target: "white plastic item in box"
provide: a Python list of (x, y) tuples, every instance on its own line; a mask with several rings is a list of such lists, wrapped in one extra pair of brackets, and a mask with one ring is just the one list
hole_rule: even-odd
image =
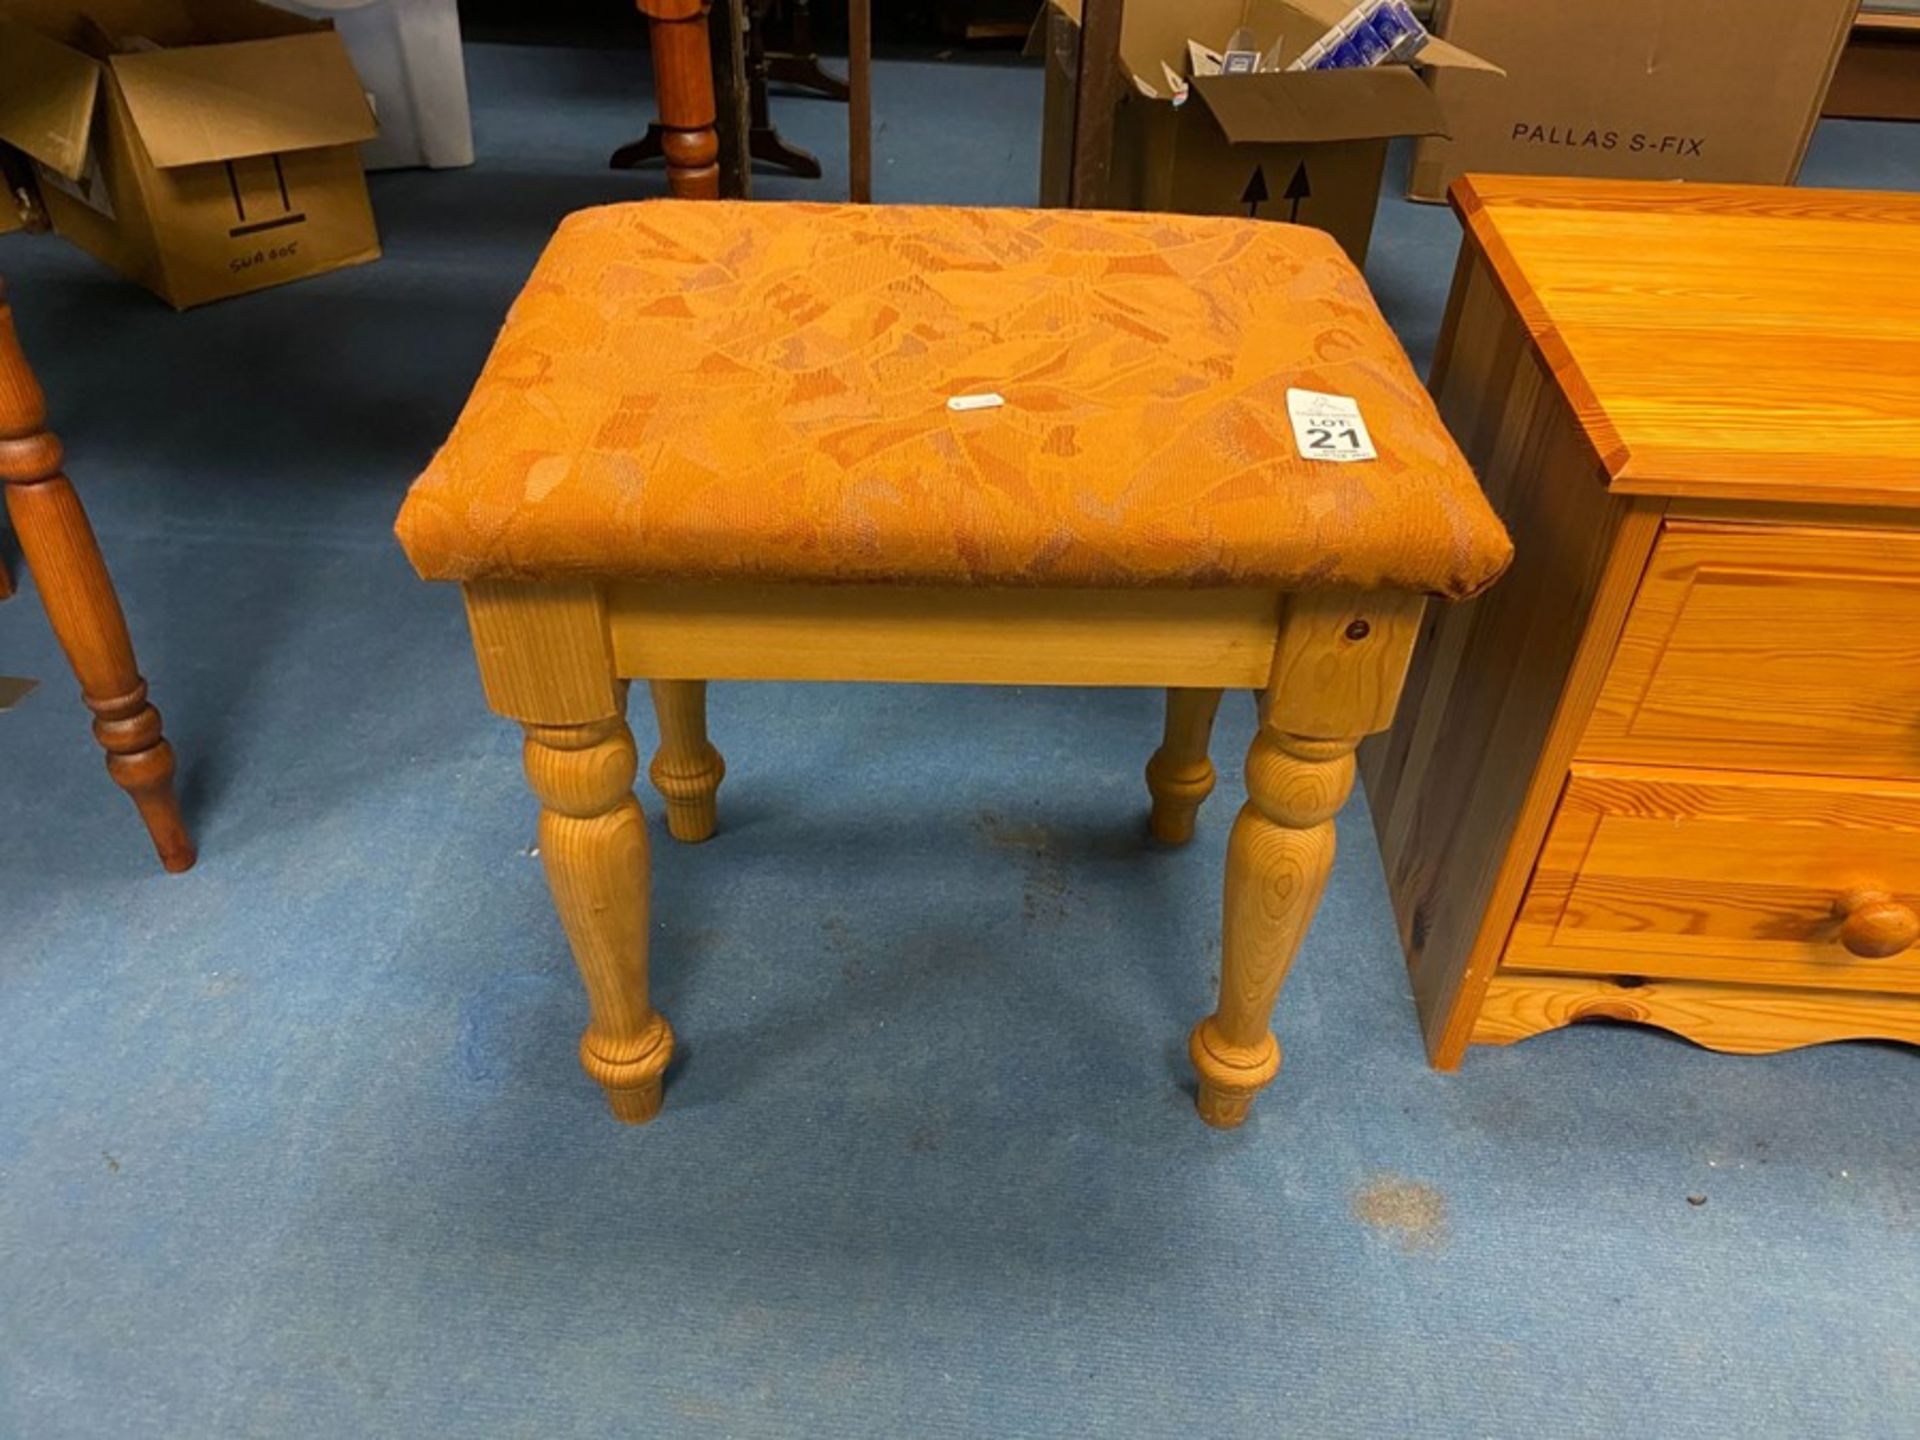
[(456, 0), (269, 0), (279, 8), (312, 17), (332, 19), (373, 102), (380, 135), (362, 146), (363, 162), (368, 170), (419, 167), (445, 168), (470, 165), (475, 159)]

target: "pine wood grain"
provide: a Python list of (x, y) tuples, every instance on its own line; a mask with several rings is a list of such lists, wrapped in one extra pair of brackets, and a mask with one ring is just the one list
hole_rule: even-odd
[(1594, 1016), (1661, 1024), (1715, 1047), (1749, 1054), (1844, 1037), (1920, 1037), (1920, 431), (1920, 305), (1913, 288), (1920, 199), (1847, 193), (1471, 177), (1454, 194), (1468, 234), (1432, 379), (1437, 400), (1516, 540), (1516, 566), (1487, 596), (1433, 616), (1393, 731), (1362, 749), (1364, 773), (1433, 1063), (1450, 1069), (1469, 1043), (1499, 1043)]
[(1578, 754), (1583, 759), (1718, 767), (1789, 773), (1894, 777), (1920, 776), (1920, 533), (1781, 525), (1671, 524), (1661, 537)]
[(1431, 607), (1392, 731), (1363, 745), (1360, 765), (1431, 1061), (1442, 1069), (1457, 1066), (1469, 1042), (1481, 992), (1493, 974), (1570, 761), (1658, 528), (1658, 507), (1609, 493), (1587, 439), (1505, 303), (1495, 277), (1470, 241), (1457, 275), (1451, 322), (1433, 374), (1437, 404), (1510, 532), (1525, 539), (1507, 576), (1487, 593), (1458, 606)]
[(1663, 980), (1627, 985), (1598, 977), (1500, 974), (1487, 989), (1473, 1035), (1474, 1044), (1503, 1045), (1584, 1020), (1604, 1019), (1660, 1026), (1707, 1048), (1734, 1054), (1768, 1054), (1820, 1043), (1859, 1039), (1886, 1039), (1920, 1045), (1920, 999), (1911, 996), (1858, 994), (1828, 990), (1752, 987)]
[(465, 584), (463, 591), (483, 688), (489, 707), (508, 718), (556, 723), (589, 721), (623, 713), (609, 640), (607, 612), (600, 591), (587, 583), (528, 583), (484, 581)]
[(620, 673), (631, 678), (725, 680), (766, 679), (1259, 688), (1270, 672), (1280, 604), (1278, 595), (1244, 591), (1059, 591), (815, 585), (620, 585), (608, 589), (613, 652)]
[(1145, 776), (1151, 798), (1149, 829), (1154, 838), (1166, 844), (1184, 844), (1193, 837), (1199, 807), (1215, 787), (1216, 773), (1207, 750), (1222, 693), (1219, 689), (1172, 688), (1167, 691), (1163, 740), (1146, 767)]
[(1357, 741), (1391, 719), (1424, 604), (1419, 596), (1388, 594), (1356, 596), (1330, 592), (1291, 597), (1286, 607), (1270, 679), (1261, 697), (1260, 726), (1245, 762), (1248, 798), (1230, 832), (1223, 900), (1222, 961), (1218, 1007), (1191, 1032), (1188, 1052), (1200, 1079), (1195, 1104), (1203, 1120), (1218, 1128), (1244, 1122), (1256, 1093), (1272, 1081), (1280, 1066), (1280, 1048), (1270, 1029), (1271, 1014), (1288, 970), (1315, 914), (1335, 854), (1334, 818), (1351, 790)]
[(699, 843), (711, 837), (717, 825), (717, 791), (725, 773), (724, 761), (707, 736), (705, 681), (653, 681), (650, 686), (661, 742), (649, 768), (649, 777), (666, 802), (669, 833), (683, 843)]
[(580, 725), (525, 724), (524, 764), (530, 785), (541, 803), (539, 834), (542, 860), (553, 899), (589, 998), (590, 1018), (579, 1045), (582, 1068), (605, 1089), (611, 1111), (624, 1123), (641, 1124), (657, 1115), (662, 1101), (662, 1077), (673, 1051), (672, 1029), (648, 1001), (649, 856), (645, 820), (632, 789), (637, 767), (633, 738), (623, 718), (612, 717)]
[(539, 843), (549, 888), (587, 992), (591, 1014), (579, 1048), (582, 1067), (605, 1091), (615, 1117), (636, 1125), (654, 1117), (662, 1102), (662, 1077), (674, 1047), (671, 1027), (648, 1001), (649, 854), (644, 817), (633, 791), (638, 756), (625, 717), (628, 687), (614, 676), (604, 606), (597, 589), (579, 584), (511, 584), (488, 582), (463, 587), (482, 684), (490, 708), (523, 724), (525, 775), (540, 804)]
[(1920, 994), (1920, 952), (1911, 948), (1920, 893), (1920, 784), (1751, 775), (1734, 772), (1575, 764), (1501, 963), (1504, 970), (1540, 970)]
[(1920, 196), (1847, 191), (1469, 176), (1457, 181), (1451, 196), (1605, 467), (1612, 488), (1625, 493), (1920, 506), (1920, 250)]

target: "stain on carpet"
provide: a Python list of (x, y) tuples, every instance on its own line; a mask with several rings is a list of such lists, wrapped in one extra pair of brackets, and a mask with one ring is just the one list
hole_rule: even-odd
[(1449, 1225), (1448, 1204), (1444, 1194), (1432, 1186), (1384, 1172), (1374, 1176), (1354, 1193), (1350, 1207), (1355, 1218), (1365, 1225), (1396, 1240), (1408, 1252), (1436, 1250), (1447, 1244)]
[(1021, 852), (1026, 858), (1026, 876), (1023, 893), (1023, 916), (1028, 924), (1065, 920), (1073, 898), (1065, 854), (1056, 834), (1043, 824), (1012, 824), (994, 812), (981, 812), (976, 823), (983, 836), (994, 847)]

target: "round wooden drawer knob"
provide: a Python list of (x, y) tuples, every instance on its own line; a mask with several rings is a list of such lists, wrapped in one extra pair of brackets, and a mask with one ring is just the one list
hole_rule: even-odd
[(1850, 892), (1837, 903), (1836, 910), (1844, 918), (1839, 937), (1847, 950), (1861, 958), (1886, 958), (1904, 951), (1920, 938), (1920, 915), (1883, 889), (1862, 888)]

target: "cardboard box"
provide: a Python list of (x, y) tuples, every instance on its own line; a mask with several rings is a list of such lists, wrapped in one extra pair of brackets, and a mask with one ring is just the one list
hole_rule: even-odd
[(1870, 2), (1861, 9), (1828, 90), (1822, 114), (1842, 118), (1901, 120), (1920, 120), (1920, 4), (1913, 8), (1883, 9)]
[(356, 147), (376, 130), (359, 81), (338, 38), (325, 25), (241, 0), (9, 0), (0, 6), (0, 137), (30, 157), (54, 230), (182, 308), (378, 257), (380, 251)]
[(1451, 138), (1425, 138), (1417, 143), (1408, 194), (1414, 199), (1442, 201), (1451, 181), (1465, 171), (1780, 184), (1794, 181), (1858, 0), (1447, 0), (1434, 21), (1441, 33), (1500, 64), (1506, 78), (1440, 73), (1431, 80), (1452, 124)]
[[(1365, 260), (1388, 142), (1394, 136), (1446, 133), (1444, 109), (1413, 68), (1401, 63), (1362, 69), (1221, 75), (1193, 80), (1186, 103), (1174, 106), (1162, 66), (1186, 76), (1189, 38), (1219, 51), (1242, 24), (1251, 29), (1262, 55), (1279, 41), (1281, 66), (1300, 54), (1350, 9), (1350, 0), (1129, 0), (1122, 13), (1121, 66), (1107, 207), (1213, 214), (1239, 213), (1315, 226), (1334, 235), (1357, 263)], [(1040, 203), (1066, 205), (1079, 39), (1079, 0), (1050, 0), (1035, 30), (1035, 46), (1047, 59)], [(1419, 67), (1440, 70), (1489, 68), (1485, 60), (1437, 39), (1417, 58)]]

